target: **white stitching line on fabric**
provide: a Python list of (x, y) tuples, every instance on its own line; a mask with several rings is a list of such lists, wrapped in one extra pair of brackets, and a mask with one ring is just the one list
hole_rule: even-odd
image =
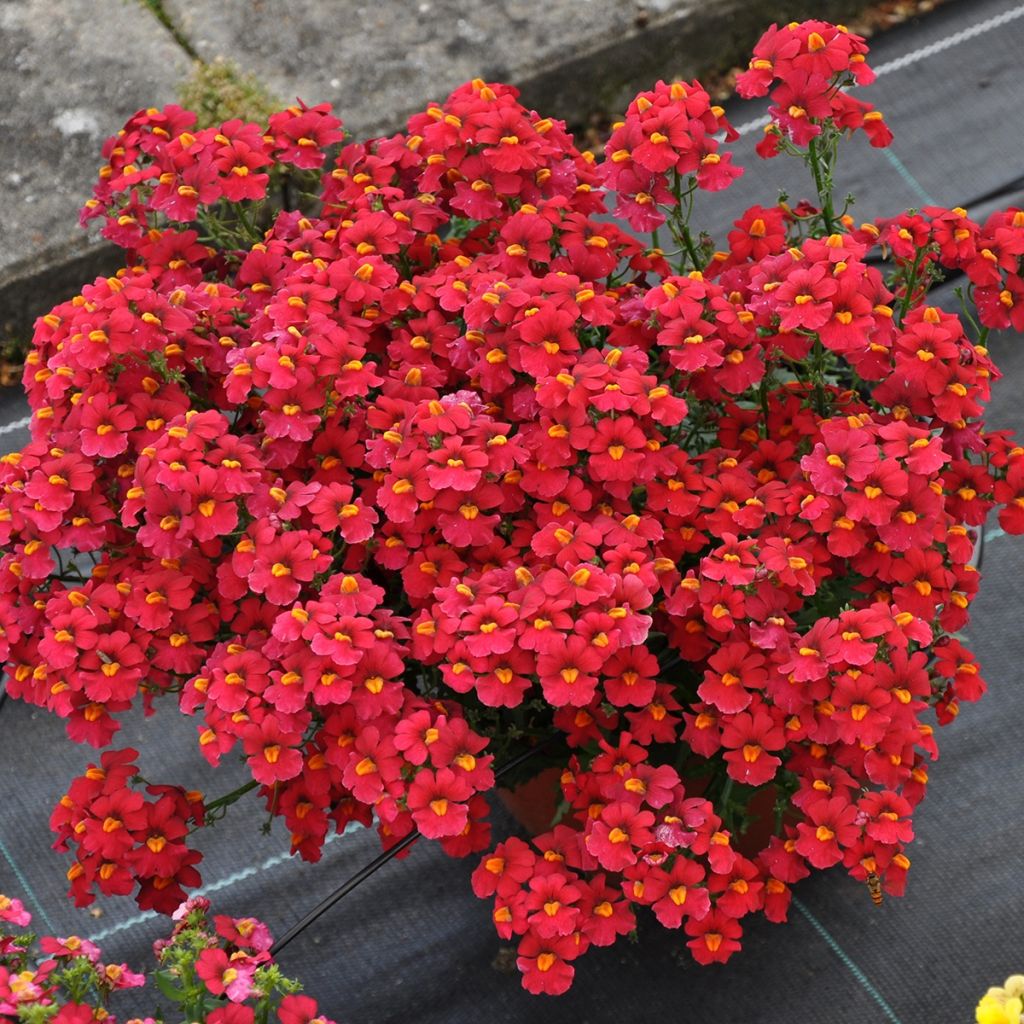
[[(296, 858), (289, 852), (276, 854), (259, 863), (240, 870), (200, 888), (190, 895), (207, 895), (227, 889), (244, 880), (288, 862), (294, 862)], [(88, 936), (88, 941), (101, 942), (110, 936), (133, 928), (150, 920), (163, 916), (153, 911), (149, 911), (134, 916)], [(359, 830), (364, 826), (351, 822), (343, 833), (333, 833), (327, 836), (324, 843), (325, 847), (341, 838), (349, 832)]]
[(31, 423), (32, 418), (31, 415), (5, 424), (0, 425), (0, 435), (2, 435), (28, 427)]

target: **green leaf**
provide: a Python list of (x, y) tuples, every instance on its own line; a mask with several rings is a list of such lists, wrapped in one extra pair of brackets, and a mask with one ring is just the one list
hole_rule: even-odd
[(162, 972), (156, 972), (152, 975), (156, 983), (157, 987), (163, 995), (175, 1002), (184, 1002), (186, 998), (186, 994), (175, 985), (171, 977)]

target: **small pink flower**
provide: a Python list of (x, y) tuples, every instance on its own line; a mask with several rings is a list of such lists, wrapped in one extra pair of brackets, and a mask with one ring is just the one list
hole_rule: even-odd
[(5, 921), (21, 927), (28, 925), (32, 918), (30, 913), (24, 909), (23, 903), (19, 900), (0, 894), (0, 921)]

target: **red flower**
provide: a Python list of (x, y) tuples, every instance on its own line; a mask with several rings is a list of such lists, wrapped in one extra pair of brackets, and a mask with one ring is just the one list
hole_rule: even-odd
[(300, 101), (300, 105), (270, 116), (270, 128), (277, 159), (301, 168), (317, 168), (323, 164), (325, 157), (323, 149), (342, 140), (341, 122), (330, 114), (330, 104), (322, 104), (307, 109)]
[(493, 894), (508, 895), (519, 890), (520, 885), (530, 879), (537, 857), (526, 843), (515, 837), (511, 837), (495, 847), (493, 854), (485, 858), (474, 872), (472, 880), (473, 890), (482, 899)]
[(127, 433), (135, 424), (134, 416), (126, 406), (114, 403), (111, 395), (100, 392), (83, 403), (80, 422), (81, 430), (81, 450), (85, 455), (112, 458), (124, 452), (128, 445)]
[(736, 920), (717, 910), (712, 910), (701, 918), (688, 917), (686, 921), (685, 932), (692, 937), (686, 944), (697, 962), (703, 964), (726, 962), (732, 954), (740, 949), (739, 939), (742, 934), (742, 928)]
[(300, 592), (302, 583), (309, 582), (318, 572), (325, 568), (329, 562), (303, 530), (277, 536), (264, 548), (259, 548), (248, 576), (249, 586), (257, 593), (264, 594), (267, 600), (282, 606), (292, 603)]
[(492, 596), (471, 607), (461, 620), (460, 627), (469, 634), (466, 639), (466, 645), (470, 653), (477, 657), (506, 653), (511, 650), (517, 631), (512, 627), (518, 618), (517, 610), (497, 596)]
[(832, 717), (839, 739), (846, 743), (860, 743), (864, 748), (880, 742), (884, 737), (891, 723), (888, 711), (892, 700), (889, 692), (879, 685), (873, 673), (852, 669), (838, 677), (831, 700), (836, 710)]
[(533, 684), (530, 674), (535, 671), (535, 662), (527, 651), (512, 650), (508, 654), (495, 656), (489, 659), (486, 666), (481, 666), (480, 673), (476, 678), (474, 684), (478, 696), (482, 703), (489, 707), (517, 707)]
[(600, 651), (580, 636), (572, 635), (564, 642), (550, 648), (538, 656), (537, 670), (546, 700), (554, 707), (569, 705), (577, 707), (588, 705), (594, 695), (598, 682), (597, 674), (603, 661)]
[(94, 1008), (88, 1005), (73, 1003), (67, 1003), (50, 1019), (58, 1024), (90, 1024), (95, 1020), (94, 1013)]
[(641, 645), (620, 650), (610, 657), (601, 668), (603, 689), (608, 701), (617, 706), (647, 707), (655, 696), (659, 666), (656, 657)]
[(253, 1007), (232, 1003), (211, 1010), (207, 1018), (209, 1024), (253, 1024), (256, 1015)]
[(593, 855), (601, 866), (612, 871), (620, 871), (636, 862), (638, 850), (653, 840), (650, 827), (654, 822), (654, 814), (645, 810), (639, 810), (631, 804), (620, 802), (606, 806), (587, 831), (585, 841), (587, 850)]
[(935, 647), (934, 652), (936, 658), (935, 669), (939, 674), (952, 680), (956, 695), (961, 699), (969, 701), (977, 701), (987, 689), (987, 684), (980, 675), (975, 656), (957, 640), (951, 639)]
[(819, 263), (805, 268), (798, 267), (788, 274), (780, 287), (773, 295), (781, 316), (780, 327), (781, 331), (792, 331), (798, 328), (812, 331), (822, 327), (828, 322), (833, 310), (830, 299), (838, 289), (838, 285), (829, 273), (827, 266)]
[(829, 799), (821, 799), (809, 805), (806, 810), (810, 823), (801, 822), (797, 826), (798, 836), (795, 849), (815, 867), (826, 868), (838, 863), (842, 858), (841, 847), (849, 846), (859, 837), (861, 829), (857, 821), (857, 808), (840, 795)]
[(865, 831), (866, 835), (877, 842), (892, 846), (913, 841), (914, 833), (909, 818), (912, 808), (909, 802), (894, 792), (868, 793), (857, 802), (858, 809), (869, 818)]
[(728, 749), (724, 756), (730, 777), (746, 785), (759, 786), (771, 780), (782, 763), (781, 759), (768, 752), (782, 749), (785, 745), (785, 736), (782, 728), (769, 713), (759, 708), (752, 713), (744, 712), (737, 715), (726, 724), (722, 731), (721, 744)]
[(710, 898), (706, 889), (698, 887), (704, 876), (704, 871), (698, 863), (683, 856), (677, 856), (667, 874), (665, 893), (651, 905), (655, 915), (660, 923), (666, 928), (678, 928), (685, 918), (701, 919), (708, 914), (710, 907)]
[(764, 656), (744, 642), (726, 643), (708, 659), (709, 669), (705, 671), (704, 680), (698, 688), (698, 693), (702, 700), (713, 705), (725, 714), (734, 714), (747, 708), (753, 698), (751, 691), (763, 688), (768, 678)]
[(581, 895), (581, 890), (575, 886), (562, 874), (556, 872), (531, 878), (524, 908), (528, 911), (527, 923), (534, 934), (541, 938), (571, 935), (577, 928), (580, 912), (576, 905)]
[(590, 466), (597, 479), (611, 481), (632, 480), (637, 476), (644, 459), (647, 438), (629, 415), (613, 419), (599, 419), (588, 449), (591, 453)]
[(277, 1014), (281, 1024), (334, 1024), (327, 1018), (318, 1012), (317, 1002), (312, 997), (294, 994), (289, 994), (282, 998), (277, 1010)]
[(779, 666), (782, 673), (792, 673), (794, 681), (811, 681), (824, 678), (830, 663), (840, 659), (842, 639), (839, 635), (838, 623), (829, 619), (819, 619), (805, 636), (798, 639), (798, 645), (790, 652), (789, 659)]
[(253, 989), (253, 974), (255, 967), (244, 958), (229, 957), (225, 950), (218, 948), (202, 950), (196, 962), (196, 972), (212, 995), (226, 995), (232, 1002), (241, 1003), (250, 995)]
[(437, 838), (456, 835), (467, 825), (468, 809), (464, 802), (472, 792), (472, 787), (463, 775), (458, 775), (449, 768), (440, 768), (436, 773), (427, 769), (421, 770), (410, 785), (407, 797), (408, 806), (417, 828), (426, 838)]
[(265, 785), (293, 778), (301, 773), (303, 765), (302, 755), (297, 746), (301, 739), (301, 734), (284, 728), (276, 719), (268, 716), (259, 723), (253, 723), (243, 728), (242, 734), (243, 746), (248, 757), (247, 761), (254, 778)]
[(224, 915), (215, 915), (214, 924), (217, 934), (239, 948), (262, 952), (268, 951), (273, 943), (269, 931), (264, 923), (253, 917), (234, 918)]
[(860, 482), (866, 479), (878, 461), (878, 453), (863, 431), (851, 430), (845, 427), (826, 425), (821, 429), (825, 442), (816, 444), (811, 454), (801, 459), (801, 467), (807, 472), (815, 489), (824, 494), (838, 495), (843, 493), (849, 481)]
[(20, 900), (11, 898), (0, 894), (0, 920), (22, 927), (28, 925), (31, 921), (31, 914), (24, 910), (23, 904)]
[(571, 984), (575, 972), (571, 962), (581, 953), (579, 935), (554, 936), (544, 939), (532, 932), (528, 932), (519, 943), (517, 965), (523, 976), (522, 983), (525, 989), (534, 994), (558, 995), (567, 991)]

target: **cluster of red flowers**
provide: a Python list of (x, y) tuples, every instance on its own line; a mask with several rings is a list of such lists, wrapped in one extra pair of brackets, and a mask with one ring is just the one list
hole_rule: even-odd
[(104, 752), (100, 765), (90, 765), (82, 776), (75, 779), (51, 815), (51, 827), (57, 836), (56, 847), (65, 850), (74, 845), (77, 856), (67, 873), (71, 894), (80, 907), (94, 901), (93, 888), (105, 895), (130, 895), (139, 884), (138, 903), (143, 908), (170, 914), (185, 898), (184, 888), (200, 885), (200, 876), (195, 867), (202, 855), (186, 846), (185, 840), (190, 831), (204, 823), (205, 811), (201, 794), (170, 785), (147, 785), (148, 799), (131, 785), (138, 778), (137, 751), (128, 749)]
[[(323, 108), (287, 110), (264, 130), (237, 122), (200, 134), (180, 109), (139, 113), (110, 145), (91, 215), (129, 252), (127, 267), (41, 318), (24, 379), (34, 411), (31, 444), (0, 461), (0, 640), (13, 694), (65, 717), (72, 738), (107, 746), (131, 704), (174, 694), (211, 765), (239, 746), (269, 811), (285, 820), (296, 852), (315, 861), (330, 828), (376, 821), (385, 845), (418, 830), (456, 856), (486, 849), (493, 759), (542, 737), (561, 738), (566, 821), (532, 843), (504, 842), (473, 876), (503, 936), (516, 935), (527, 988), (564, 992), (576, 956), (633, 928), (634, 908), (648, 906), (665, 927), (684, 927), (698, 961), (725, 960), (738, 946), (746, 913), (785, 920), (790, 885), (814, 868), (843, 864), (854, 877), (903, 891), (912, 811), (924, 795), (936, 744), (926, 710), (945, 723), (986, 688), (973, 657), (956, 638), (977, 588), (970, 533), (996, 504), (1007, 532), (1024, 532), (1024, 450), (980, 419), (997, 370), (955, 315), (927, 303), (925, 287), (942, 267), (966, 271), (977, 289), (985, 327), (1021, 326), (1024, 212), (1007, 210), (979, 228), (960, 210), (937, 210), (859, 226), (824, 209), (752, 206), (735, 223), (727, 251), (676, 265), (604, 217), (611, 188), (620, 214), (642, 229), (680, 215), (684, 190), (724, 187), (736, 172), (713, 136), (729, 126), (697, 84), (663, 84), (635, 99), (601, 166), (576, 148), (562, 124), (519, 106), (514, 88), (475, 81), (411, 118), (406, 133), (344, 146), (325, 170), (317, 208), (283, 212), (241, 244), (258, 214), (256, 181), (286, 164), (305, 171), (324, 166), (339, 125)], [(120, 751), (76, 781), (53, 817), (61, 842), (76, 845), (72, 894), (138, 891), (141, 904), (168, 910), (199, 877), (183, 838), (204, 816), (203, 798), (166, 785), (131, 791), (135, 751)], [(811, 21), (767, 33), (741, 89), (763, 95), (777, 77), (774, 116), (793, 146), (860, 127), (885, 144), (882, 120), (837, 87), (871, 79), (860, 38)], [(220, 249), (201, 244), (195, 226), (209, 204), (236, 228)], [(779, 809), (774, 837), (743, 840), (751, 798)], [(889, 277), (873, 264), (878, 254), (893, 256)]]
[(723, 132), (728, 142), (739, 137), (725, 117), (723, 108), (712, 104), (709, 95), (698, 82), (658, 83), (654, 89), (640, 94), (630, 104), (623, 122), (615, 125), (605, 149), (608, 158), (603, 167), (605, 185), (617, 194), (616, 215), (625, 219), (636, 231), (651, 231), (666, 222), (665, 210), (679, 205), (670, 183), (692, 175), (695, 188), (720, 192), (744, 172), (732, 163), (732, 153), (720, 152), (716, 135)]
[[(107, 161), (101, 168), (95, 194), (82, 208), (81, 223), (105, 216), (108, 235), (120, 244), (138, 242), (154, 212), (174, 221), (194, 221), (200, 208), (213, 206), (222, 199), (231, 202), (262, 200), (266, 197), (271, 176), (263, 170), (277, 164), (313, 170), (324, 165), (325, 148), (342, 141), (341, 121), (331, 115), (329, 104), (308, 108), (303, 103), (272, 116), (268, 129), (236, 119), (217, 127), (191, 132), (197, 116), (177, 106), (140, 111), (103, 145), (102, 156)], [(114, 208), (118, 216), (109, 217)]]
[[(154, 943), (154, 952), (166, 970), (154, 974), (163, 996), (172, 995), (190, 1020), (207, 1024), (254, 1024), (255, 1020), (267, 1021), (272, 1008), (280, 1024), (334, 1024), (321, 1014), (314, 998), (297, 994), (300, 984), (266, 971), (273, 962), (269, 951), (273, 942), (266, 925), (256, 919), (216, 915), (208, 922), (209, 899), (197, 897), (175, 906), (173, 934)], [(19, 900), (0, 895), (0, 1021), (12, 1023), (35, 1018), (63, 1024), (94, 1024), (98, 1021), (117, 1022), (107, 1008), (109, 998), (115, 991), (145, 986), (147, 975), (133, 972), (125, 964), (101, 963), (101, 950), (95, 943), (77, 936), (60, 937), (44, 936), (38, 939), (38, 955), (33, 955), (34, 936), (15, 933), (9, 926), (25, 928), (32, 919)], [(127, 1024), (156, 1024), (153, 1017), (134, 1018)]]
[(891, 252), (895, 261), (918, 266), (918, 278), (926, 282), (928, 268), (934, 266), (963, 273), (974, 287), (974, 296), (979, 322), (987, 328), (1024, 330), (1024, 280), (1020, 275), (1019, 259), (1024, 253), (1024, 212), (1014, 209), (994, 212), (982, 226), (972, 220), (962, 208), (925, 207), (918, 213), (905, 213), (886, 223), (880, 240)]
[(759, 155), (768, 158), (778, 155), (783, 139), (798, 147), (804, 147), (821, 134), (826, 123), (841, 131), (864, 130), (873, 146), (885, 148), (893, 139), (881, 113), (870, 104), (851, 96), (844, 89), (850, 85), (869, 85), (876, 77), (866, 62), (868, 48), (864, 40), (844, 27), (814, 20), (769, 29), (755, 46), (748, 70), (738, 76), (736, 84), (739, 95), (748, 98), (769, 95), (774, 104), (769, 109), (770, 121), (757, 148)]

